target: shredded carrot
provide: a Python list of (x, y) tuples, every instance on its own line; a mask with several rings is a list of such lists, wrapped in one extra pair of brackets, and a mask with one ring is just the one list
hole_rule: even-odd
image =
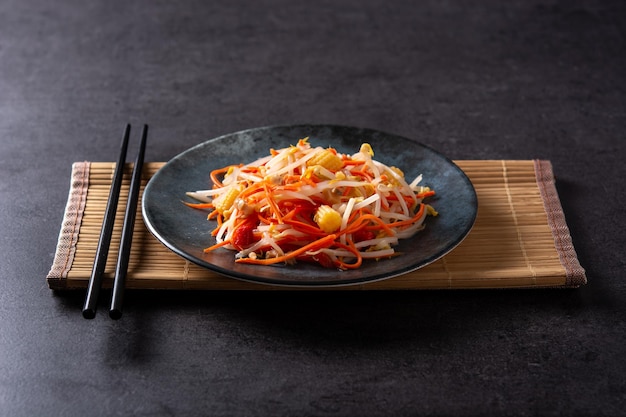
[(267, 198), (267, 200), (269, 204), (273, 214), (273, 217), (277, 219), (278, 223), (283, 223), (282, 215), (280, 210), (276, 202), (272, 196), (272, 193), (268, 184), (264, 182), (264, 188)]
[(363, 259), (359, 251), (355, 246), (351, 239), (348, 239), (348, 245), (341, 244), (343, 243), (338, 242), (335, 244), (339, 247), (347, 250), (354, 254), (356, 261), (351, 263), (348, 263), (342, 260), (338, 260), (339, 268), (342, 269), (355, 269), (359, 268), (362, 264)]
[(416, 194), (416, 198), (425, 198), (430, 197), (435, 195), (435, 191), (431, 190), (432, 191), (428, 191)]
[(211, 246), (204, 249), (204, 253), (207, 253), (211, 251), (220, 247), (226, 246), (226, 245), (230, 244), (230, 240), (224, 240), (226, 241), (219, 242)]
[(322, 230), (315, 226), (306, 223), (301, 221), (289, 219), (285, 221), (285, 224), (291, 225), (294, 229), (310, 235), (315, 236), (325, 235), (326, 233)]
[(183, 200), (183, 204), (187, 205), (189, 207), (197, 209), (205, 209), (214, 208), (214, 207), (212, 203), (192, 203), (184, 201)]
[(210, 174), (211, 179), (215, 185), (221, 188), (223, 185), (220, 179), (219, 180), (219, 175), (227, 173), (229, 169), (230, 169), (234, 166), (230, 165), (219, 169), (213, 170)]
[(244, 258), (235, 259), (237, 263), (248, 263), (253, 264), (268, 265), (287, 261), (307, 252), (321, 249), (330, 246), (336, 238), (336, 235), (330, 234), (286, 254), (278, 257), (262, 259)]
[(303, 177), (302, 180), (302, 182), (307, 184), (308, 185), (315, 186), (316, 184), (316, 182), (312, 179), (307, 177)]
[(410, 225), (414, 223), (421, 218), (424, 214), (425, 210), (425, 206), (424, 204), (420, 204), (420, 208), (418, 211), (411, 219), (393, 222), (394, 223), (389, 224), (390, 227), (401, 227)]
[(379, 218), (371, 214), (364, 214), (357, 219), (356, 224), (350, 226), (343, 231), (346, 233), (353, 233), (357, 231), (363, 227), (363, 226), (367, 225), (369, 220), (377, 225), (373, 226), (369, 229), (376, 230), (381, 229), (385, 231), (389, 236), (394, 236), (395, 232), (390, 228), (395, 223), (387, 224)]
[(365, 164), (365, 161), (361, 160), (358, 160), (344, 159), (344, 165), (349, 166), (347, 165), (354, 166), (361, 165)]

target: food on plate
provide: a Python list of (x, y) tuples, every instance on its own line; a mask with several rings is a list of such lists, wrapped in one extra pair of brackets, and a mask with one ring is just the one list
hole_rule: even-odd
[(425, 227), (424, 222), (427, 216), (437, 216), (436, 210), (424, 201), (436, 193), (428, 187), (421, 186), (422, 176), (418, 176), (409, 183), (400, 169), (375, 160), (372, 147), (364, 142), (355, 154), (344, 154), (331, 147), (312, 146), (307, 138), (302, 138), (294, 145), (280, 149), (271, 149), (268, 155), (250, 163), (222, 167), (209, 173), (213, 184), (211, 189), (187, 192), (197, 203), (184, 202), (190, 207), (209, 210), (208, 219), (217, 223), (211, 234), (217, 239), (205, 252), (223, 248), (235, 251), (235, 262), (264, 265), (283, 263), (315, 262), (323, 266), (342, 270), (360, 268), (365, 258), (378, 260), (399, 255), (394, 249), (400, 239), (410, 238)]

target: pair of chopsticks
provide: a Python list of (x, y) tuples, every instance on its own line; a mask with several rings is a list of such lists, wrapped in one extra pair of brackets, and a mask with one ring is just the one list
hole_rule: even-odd
[[(125, 129), (110, 191), (96, 253), (93, 270), (89, 281), (86, 298), (82, 312), (83, 316), (88, 319), (94, 318), (96, 314), (99, 293), (102, 287), (103, 275), (108, 255), (120, 193), (131, 127), (129, 123)], [(122, 315), (122, 306), (126, 276), (130, 255), (130, 250), (135, 220), (147, 136), (148, 126), (144, 125), (141, 137), (140, 147), (134, 164), (122, 232), (122, 236), (119, 249), (109, 316), (113, 319), (119, 319)]]

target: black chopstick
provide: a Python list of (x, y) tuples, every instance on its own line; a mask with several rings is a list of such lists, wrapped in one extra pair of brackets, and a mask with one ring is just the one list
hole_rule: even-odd
[(88, 319), (94, 318), (96, 313), (99, 293), (102, 286), (103, 274), (106, 264), (115, 218), (118, 203), (127, 151), (130, 132), (130, 125), (128, 124), (125, 129), (119, 155), (106, 207), (105, 214), (97, 247), (94, 265), (89, 282), (85, 301), (82, 312), (83, 316)]
[(140, 147), (135, 162), (133, 170), (124, 221), (121, 240), (116, 269), (109, 316), (116, 320), (122, 317), (122, 308), (126, 276), (129, 262), (131, 245), (135, 221), (142, 171), (148, 129), (148, 125), (144, 125), (141, 140)]

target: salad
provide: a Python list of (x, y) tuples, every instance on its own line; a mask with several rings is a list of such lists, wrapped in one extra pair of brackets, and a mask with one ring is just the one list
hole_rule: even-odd
[(343, 270), (359, 268), (367, 258), (378, 260), (399, 255), (394, 249), (400, 239), (410, 238), (425, 227), (424, 221), (428, 215), (437, 216), (436, 209), (423, 201), (436, 193), (428, 187), (421, 186), (422, 176), (418, 176), (409, 183), (400, 169), (375, 160), (372, 147), (364, 142), (355, 154), (344, 154), (331, 147), (312, 146), (307, 138), (302, 138), (294, 145), (280, 149), (271, 149), (268, 155), (248, 164), (230, 165), (214, 170), (210, 175), (213, 185), (211, 189), (187, 192), (197, 203), (184, 202), (190, 207), (209, 210), (208, 219), (215, 222), (215, 228), (211, 231), (217, 242), (203, 250), (209, 252), (222, 248), (234, 251), (235, 262), (264, 265), (283, 263), (315, 262), (325, 267)]

